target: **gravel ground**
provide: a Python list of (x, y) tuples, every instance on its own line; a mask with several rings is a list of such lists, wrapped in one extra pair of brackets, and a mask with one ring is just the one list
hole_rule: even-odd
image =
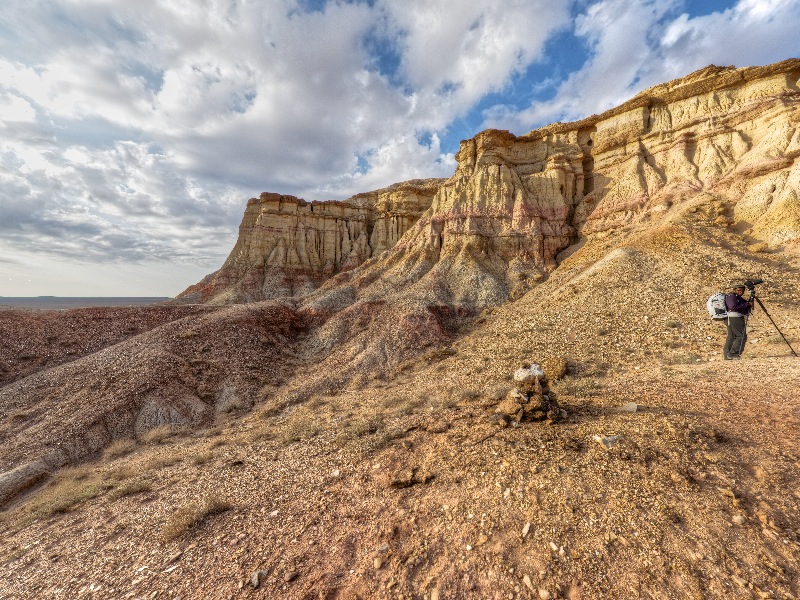
[[(705, 228), (711, 213), (685, 211), (661, 227), (593, 240), (571, 255), (551, 277), (524, 297), (466, 320), (416, 356), (405, 352), (393, 367), (324, 387), (321, 381), (338, 381), (339, 372), (326, 367), (325, 356), (362, 356), (346, 344), (385, 322), (366, 314), (350, 338), (341, 331), (341, 347), (314, 350), (315, 329), (291, 308), (260, 305), (224, 308), (163, 323), (113, 344), (114, 336), (103, 337), (104, 356), (136, 358), (135, 346), (186, 362), (186, 386), (207, 366), (206, 386), (230, 377), (281, 372), (257, 398), (189, 429), (156, 431), (135, 441), (118, 440), (90, 461), (65, 469), (0, 513), (0, 598), (496, 598), (800, 598), (800, 502), (797, 440), (800, 421), (800, 364), (760, 311), (751, 320), (749, 344), (742, 361), (720, 361), (725, 327), (708, 321), (703, 303), (710, 293), (742, 277), (762, 277), (764, 302), (793, 345), (798, 348), (800, 268), (786, 253), (743, 253), (735, 231)], [(558, 422), (509, 425), (496, 419), (495, 407), (512, 386), (512, 371), (530, 360), (543, 363), (565, 417)], [(92, 356), (52, 369), (66, 383), (75, 372), (88, 378)], [(0, 447), (13, 447), (14, 424), (6, 417)], [(56, 377), (47, 371), (0, 389), (0, 395), (31, 379)], [(269, 333), (288, 318), (297, 320), (273, 336)], [(10, 369), (9, 382), (25, 372)]]

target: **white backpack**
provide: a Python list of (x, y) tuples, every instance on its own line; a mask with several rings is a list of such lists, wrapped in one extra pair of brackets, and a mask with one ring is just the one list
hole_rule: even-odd
[(725, 302), (725, 294), (722, 292), (716, 292), (707, 299), (706, 305), (709, 315), (712, 320), (727, 319), (727, 308)]

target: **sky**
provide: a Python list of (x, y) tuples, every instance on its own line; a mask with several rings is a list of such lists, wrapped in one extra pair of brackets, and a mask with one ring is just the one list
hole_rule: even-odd
[(644, 89), (709, 65), (762, 66), (800, 55), (800, 0), (135, 0), (4, 0), (0, 16), (0, 296), (173, 296), (221, 266), (233, 246), (247, 199), (267, 190), (313, 200), (340, 199), (409, 179), (452, 176), (460, 141), (490, 127), (521, 134), (556, 121), (574, 121), (617, 105)]

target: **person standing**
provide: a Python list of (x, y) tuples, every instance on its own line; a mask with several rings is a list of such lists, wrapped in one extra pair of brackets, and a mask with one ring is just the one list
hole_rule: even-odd
[(725, 299), (725, 303), (727, 310), (727, 336), (724, 348), (724, 360), (731, 360), (739, 359), (744, 349), (745, 343), (747, 339), (746, 324), (748, 318), (753, 307), (753, 303), (752, 299), (748, 301), (743, 298), (746, 289), (746, 285), (738, 285), (732, 288), (732, 293), (726, 294)]

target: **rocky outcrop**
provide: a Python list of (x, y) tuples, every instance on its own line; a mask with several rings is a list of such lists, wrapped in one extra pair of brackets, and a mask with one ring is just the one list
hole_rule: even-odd
[(310, 202), (292, 196), (264, 193), (248, 201), (235, 247), (221, 269), (185, 291), (179, 297), (188, 301), (222, 303), (255, 301), (286, 296), (300, 296), (309, 293), (333, 275), (356, 267), (393, 246), (429, 206), (441, 180), (410, 180), (383, 189), (354, 196), (346, 201)]
[[(436, 304), (471, 308), (501, 303), (525, 293), (557, 266), (559, 252), (583, 239), (660, 219), (673, 206), (705, 193), (728, 203), (740, 230), (769, 247), (795, 243), (800, 236), (800, 169), (795, 162), (800, 150), (800, 88), (800, 60), (792, 59), (763, 68), (708, 67), (681, 79), (650, 88), (619, 107), (574, 123), (557, 123), (518, 137), (504, 131), (487, 130), (461, 143), (456, 171), (450, 179), (409, 182), (341, 202), (309, 203), (289, 197), (267, 194), (249, 202), (236, 247), (221, 270), (183, 295), (201, 301), (242, 301), (287, 295), (304, 296), (338, 273), (351, 272), (330, 281), (336, 301), (323, 301), (324, 306), (343, 306), (341, 298), (382, 297), (394, 290)], [(388, 256), (352, 271), (389, 248)]]
[(402, 289), (402, 295), (425, 302), (473, 309), (504, 302), (525, 293), (557, 266), (560, 251), (587, 238), (659, 221), (674, 204), (688, 202), (703, 192), (728, 204), (741, 230), (769, 245), (781, 244), (800, 238), (800, 202), (796, 191), (800, 169), (795, 163), (800, 145), (800, 88), (800, 60), (789, 60), (769, 67), (740, 69), (709, 67), (687, 77), (649, 89), (618, 108), (575, 123), (552, 125), (518, 137), (504, 131), (488, 130), (461, 144), (456, 173), (439, 188), (430, 207), (384, 259), (330, 281), (332, 302), (313, 300), (331, 306), (346, 296), (341, 286), (352, 286), (350, 297), (375, 299)]

